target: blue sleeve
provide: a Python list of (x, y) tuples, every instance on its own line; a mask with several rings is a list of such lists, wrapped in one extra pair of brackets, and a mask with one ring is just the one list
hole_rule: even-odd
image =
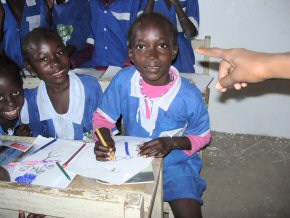
[(132, 67), (126, 67), (128, 68), (123, 68), (113, 79), (107, 88), (104, 93), (103, 99), (98, 109), (99, 109), (105, 114), (101, 114), (108, 116), (111, 120), (112, 121), (116, 123), (122, 113), (122, 105), (126, 104), (129, 93), (127, 89), (129, 85), (130, 87), (130, 82), (132, 75), (132, 68), (133, 70), (136, 68)]
[(47, 12), (48, 8), (46, 2), (46, 0), (42, 0), (44, 1), (41, 1), (40, 6), (40, 27), (47, 28), (51, 28), (51, 27), (48, 22), (47, 17)]
[(85, 132), (88, 131), (92, 130), (92, 125), (93, 113), (94, 113), (101, 102), (103, 97), (103, 93), (100, 85), (98, 81), (95, 77), (89, 76), (79, 76), (79, 77), (83, 83), (85, 88), (85, 97), (86, 101), (85, 104), (85, 108), (84, 119), (83, 117), (85, 128)]
[(187, 109), (190, 113), (187, 126), (184, 134), (187, 135), (194, 135), (198, 136), (203, 134), (209, 131), (210, 127), (209, 120), (209, 116), (208, 111), (204, 102), (202, 95), (198, 89), (198, 88), (194, 87), (193, 93), (188, 93), (188, 94), (193, 96), (193, 99), (189, 100), (186, 105)]
[(71, 37), (67, 42), (68, 45), (74, 45), (78, 48), (76, 49), (78, 50), (82, 49), (88, 37), (91, 32), (90, 22), (91, 18), (91, 14), (89, 2), (86, 0), (77, 0), (75, 6), (76, 6), (72, 12), (72, 13), (76, 13), (73, 25), (73, 32)]
[(187, 0), (186, 10), (185, 12), (190, 19), (192, 18), (196, 21), (198, 26), (195, 28), (199, 29), (198, 28), (200, 22), (199, 7), (199, 5), (198, 0)]

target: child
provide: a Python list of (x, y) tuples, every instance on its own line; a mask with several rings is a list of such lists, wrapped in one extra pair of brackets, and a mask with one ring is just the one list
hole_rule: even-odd
[(41, 81), (38, 87), (31, 90), (28, 97), (28, 114), (27, 121), (31, 127), (34, 136), (41, 135), (48, 137), (54, 137), (63, 139), (78, 140), (83, 139), (84, 135), (92, 130), (92, 126), (91, 122), (93, 114), (102, 97), (102, 90), (96, 78), (89, 76), (76, 76), (77, 71), (70, 71), (70, 60), (62, 40), (57, 33), (45, 28), (37, 28), (32, 31), (24, 38), (22, 47), (26, 69), (32, 74), (36, 74)]
[(81, 67), (81, 64), (87, 61), (91, 58), (93, 50), (93, 45), (86, 42), (91, 31), (90, 20), (91, 22), (91, 15), (90, 6), (88, 0), (44, 0), (42, 6), (43, 10), (47, 10), (45, 22), (41, 24), (45, 27), (51, 28), (58, 32), (67, 48), (68, 53), (70, 57), (73, 68)]
[(28, 125), (22, 124), (20, 117), (20, 112), (23, 106), (25, 101), (24, 99), (23, 82), (19, 67), (13, 61), (2, 55), (0, 57), (0, 135), (6, 135), (27, 136), (31, 136), (31, 131)]
[(178, 71), (170, 64), (177, 54), (178, 48), (175, 29), (171, 22), (164, 16), (156, 13), (144, 13), (138, 17), (129, 30), (129, 56), (135, 66), (125, 68), (116, 75), (106, 90), (101, 104), (94, 115), (93, 123), (94, 129), (99, 128), (110, 148), (105, 147), (100, 142), (96, 142), (95, 151), (96, 159), (102, 161), (109, 160), (112, 153), (115, 149), (113, 140), (110, 135), (111, 129), (118, 118), (122, 115), (126, 135), (141, 137), (150, 137), (152, 140), (140, 146), (139, 155), (147, 157), (151, 156), (158, 157), (164, 157), (164, 200), (169, 202), (176, 217), (201, 217), (201, 195), (205, 187), (205, 182), (199, 175), (201, 168), (201, 159), (196, 152), (210, 142), (209, 121), (208, 113), (202, 97), (200, 91), (186, 79), (180, 77)]
[(96, 67), (103, 70), (110, 66), (119, 66), (121, 67), (127, 64), (126, 61), (128, 53), (127, 45), (128, 41), (128, 32), (129, 28), (137, 16), (140, 4), (140, 0), (90, 0), (91, 12), (92, 18), (91, 22), (92, 34), (92, 40), (94, 40), (95, 46), (92, 59), (91, 58), (90, 65), (92, 67)]
[(176, 59), (173, 64), (180, 72), (193, 73), (195, 72), (194, 66), (195, 64), (195, 58), (193, 50), (191, 46), (191, 39), (198, 35), (199, 21), (199, 7), (198, 0), (185, 0), (181, 1), (175, 0), (157, 0), (159, 1), (152, 0), (142, 1), (141, 9), (145, 12), (158, 12), (164, 15), (169, 18), (172, 23), (177, 27), (178, 33), (177, 37), (179, 46), (179, 52)]
[(22, 70), (24, 66), (23, 63), (23, 59), (21, 49), (21, 39), (30, 31), (35, 28), (40, 26), (41, 20), (42, 14), (41, 16), (40, 5), (42, 0), (35, 0), (31, 1), (23, 0), (2, 0), (0, 3), (0, 34), (1, 38), (2, 46), (7, 56), (15, 62), (16, 62)]

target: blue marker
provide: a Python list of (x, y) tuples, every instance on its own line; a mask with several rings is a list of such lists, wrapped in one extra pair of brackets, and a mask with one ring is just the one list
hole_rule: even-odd
[(125, 142), (125, 149), (126, 155), (130, 157), (129, 146), (128, 142)]

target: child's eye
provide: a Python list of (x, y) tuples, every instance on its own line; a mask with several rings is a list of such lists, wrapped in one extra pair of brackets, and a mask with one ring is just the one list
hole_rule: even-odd
[(166, 43), (162, 43), (158, 46), (163, 49), (167, 47), (167, 44)]
[(142, 44), (139, 44), (135, 47), (138, 49), (142, 50), (146, 47)]
[(3, 96), (0, 96), (0, 101), (4, 100), (3, 99)]
[(42, 59), (41, 57), (40, 62), (47, 62), (48, 59), (45, 57), (43, 58)]
[(57, 51), (57, 55), (59, 55), (59, 56), (63, 54), (64, 52), (64, 50), (62, 50), (58, 52)]
[(16, 90), (18, 91), (14, 91), (13, 94), (13, 96), (16, 96), (20, 94), (20, 91)]

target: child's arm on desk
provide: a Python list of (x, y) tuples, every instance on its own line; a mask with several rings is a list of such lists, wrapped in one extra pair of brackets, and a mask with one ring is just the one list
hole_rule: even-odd
[[(115, 143), (111, 136), (110, 130), (106, 128), (100, 128), (99, 131), (101, 135), (100, 137), (95, 131), (95, 133), (98, 139), (98, 141), (96, 141), (94, 149), (94, 152), (98, 161), (105, 161), (112, 160), (112, 158), (114, 155), (116, 149), (115, 147)], [(103, 140), (101, 138), (102, 136)]]
[(188, 137), (183, 136), (185, 137), (161, 137), (150, 141), (143, 144), (139, 146), (139, 154), (140, 156), (151, 157), (161, 158), (167, 156), (171, 151), (175, 149), (184, 150), (191, 150), (191, 142)]

